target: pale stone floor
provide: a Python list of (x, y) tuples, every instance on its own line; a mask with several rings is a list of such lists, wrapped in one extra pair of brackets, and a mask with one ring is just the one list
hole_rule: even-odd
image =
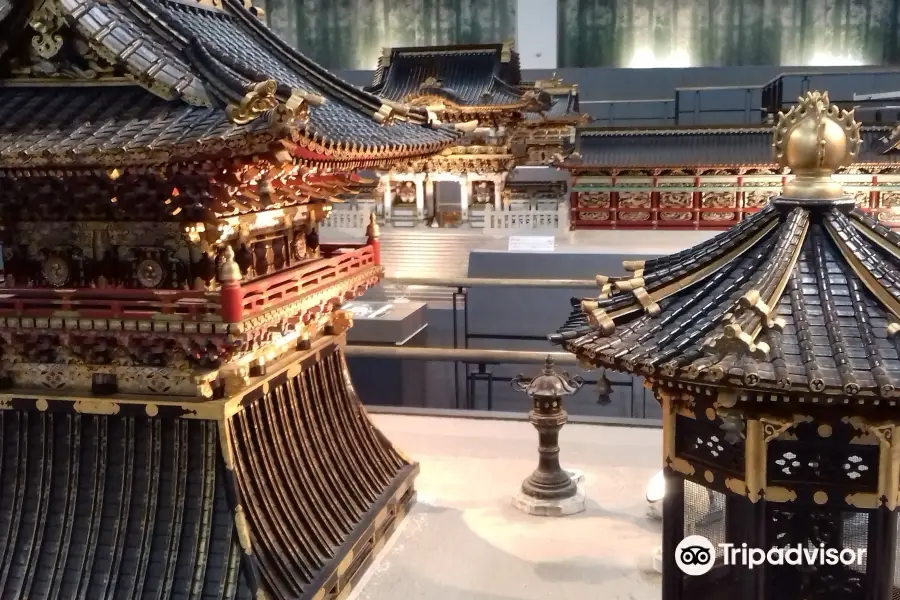
[(647, 483), (660, 464), (662, 430), (568, 424), (563, 430), (560, 443), (564, 467), (583, 472), (587, 503), (586, 512), (563, 518), (534, 517), (519, 512), (509, 504), (520, 483), (537, 464), (537, 434), (528, 422), (383, 415), (372, 415), (374, 422), (396, 445), (422, 465), (418, 481), (419, 501), (349, 598), (356, 600), (527, 600), (548, 599), (657, 600), (661, 597), (660, 577), (651, 570), (651, 553), (660, 543), (661, 525), (646, 518), (644, 491)]

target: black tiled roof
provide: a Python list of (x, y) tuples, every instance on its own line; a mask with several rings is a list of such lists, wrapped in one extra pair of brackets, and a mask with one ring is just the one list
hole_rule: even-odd
[(287, 87), (323, 95), (327, 100), (323, 105), (311, 108), (308, 134), (338, 141), (372, 145), (376, 147), (391, 148), (402, 144), (413, 145), (427, 145), (455, 139), (457, 134), (444, 130), (434, 130), (419, 123), (399, 122), (392, 126), (382, 126), (372, 118), (372, 113), (382, 105), (381, 100), (348, 84), (339, 85), (336, 77), (319, 68), (314, 69), (286, 46), (279, 48), (282, 43), (252, 15), (239, 16), (230, 12), (245, 9), (232, 7), (235, 3), (225, 0), (230, 13), (215, 12), (164, 0), (152, 0), (207, 50), (216, 61), (216, 69), (226, 71), (248, 84), (261, 78), (273, 78)]
[[(583, 167), (589, 166), (606, 167), (664, 167), (774, 165), (771, 127), (731, 128), (678, 128), (647, 130), (631, 129), (626, 130), (586, 127), (578, 130), (576, 149), (581, 158), (577, 160), (569, 159), (564, 166)], [(882, 153), (884, 146), (883, 138), (890, 133), (890, 127), (863, 128), (863, 144), (858, 162), (897, 162), (897, 155)]]
[(597, 278), (602, 287), (600, 298), (573, 302), (575, 309), (566, 324), (550, 339), (599, 364), (642, 375), (741, 388), (751, 392), (817, 394), (842, 402), (845, 397), (874, 398), (893, 397), (900, 377), (899, 341), (893, 326), (900, 297), (900, 278), (897, 274), (900, 237), (855, 209), (848, 213), (844, 208), (771, 205), (737, 226), (699, 246), (662, 258), (624, 265), (635, 274), (628, 278)]
[(562, 94), (551, 94), (550, 97), (551, 102), (550, 109), (542, 114), (538, 112), (530, 112), (526, 114), (526, 121), (541, 121), (549, 119), (564, 119), (568, 117), (578, 118), (582, 116), (579, 109), (578, 95), (576, 91), (572, 91)]
[[(225, 600), (313, 598), (320, 589), (346, 588), (347, 581), (331, 581), (352, 547), (354, 566), (364, 565), (378, 535), (388, 535), (391, 518), (400, 518), (415, 467), (404, 460), (369, 423), (344, 375), (346, 366), (339, 351), (332, 352), (293, 378), (283, 377), (264, 393), (251, 392), (242, 401), (242, 409), (222, 426), (218, 420), (182, 417), (192, 411), (173, 405), (115, 404), (119, 414), (82, 414), (71, 401), (14, 399), (14, 405), (0, 412), (0, 598), (54, 599), (147, 598), (215, 598)], [(344, 567), (340, 577), (352, 578), (355, 572)]]
[(0, 91), (0, 167), (94, 164), (108, 159), (109, 166), (136, 164), (163, 164), (180, 156), (194, 157), (205, 152), (218, 155), (249, 150), (247, 143), (255, 135), (258, 139), (257, 148), (264, 149), (273, 138), (266, 120), (260, 119), (243, 126), (233, 125), (221, 109), (164, 100), (137, 86), (101, 86), (97, 87), (8, 87)]
[(524, 104), (522, 94), (517, 87), (521, 80), (518, 54), (511, 51), (511, 59), (507, 63), (502, 60), (503, 44), (485, 44), (481, 45), (391, 48), (388, 59), (381, 57), (372, 86), (366, 89), (397, 102), (404, 102), (423, 95), (437, 95), (461, 106), (503, 106)]
[[(279, 100), (285, 101), (294, 89), (323, 97), (325, 103), (311, 106), (309, 122), (302, 126), (302, 134), (327, 148), (382, 156), (420, 154), (436, 151), (456, 139), (460, 134), (447, 126), (430, 125), (425, 110), (399, 111), (391, 123), (383, 125), (373, 116), (384, 106), (382, 100), (341, 80), (291, 48), (271, 32), (239, 0), (224, 0), (219, 8), (162, 0), (148, 0), (138, 3), (121, 0), (51, 0), (77, 32), (99, 50), (101, 55), (120, 64), (137, 80), (162, 99), (182, 101), (188, 105), (213, 108), (224, 116), (224, 105), (239, 102), (252, 84), (269, 79), (277, 80)], [(216, 119), (212, 116), (184, 109), (187, 116), (184, 124), (197, 117), (201, 128)], [(0, 87), (0, 104), (8, 104), (7, 96), (19, 93)], [(91, 123), (72, 122), (73, 127), (92, 127)], [(153, 108), (150, 114), (139, 118), (151, 119), (159, 108)], [(113, 136), (127, 142), (127, 136)], [(202, 137), (203, 131), (189, 134)]]
[(213, 597), (228, 600), (250, 600), (255, 597), (241, 565), (242, 555), (227, 494), (225, 470), (219, 457), (218, 422), (165, 417), (89, 415), (33, 410), (0, 410), (2, 457), (0, 475), (0, 555), (5, 557), (0, 597), (39, 600), (54, 598), (98, 598)]

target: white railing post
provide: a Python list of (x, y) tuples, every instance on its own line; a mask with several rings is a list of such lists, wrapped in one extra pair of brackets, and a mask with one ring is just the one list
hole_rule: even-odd
[(493, 233), (496, 228), (495, 221), (494, 208), (489, 205), (484, 208), (484, 231), (487, 235)]

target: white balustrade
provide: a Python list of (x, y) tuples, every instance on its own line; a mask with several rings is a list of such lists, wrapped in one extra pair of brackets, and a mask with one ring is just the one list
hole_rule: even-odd
[(356, 206), (347, 206), (349, 207), (333, 208), (330, 212), (328, 218), (321, 222), (320, 227), (324, 230), (340, 231), (343, 234), (358, 236), (365, 236), (372, 210), (370, 207)]
[(545, 232), (557, 235), (567, 234), (569, 230), (569, 211), (567, 203), (560, 203), (556, 209), (542, 210), (533, 208), (523, 209), (511, 209), (497, 210), (489, 206), (485, 207), (484, 218), (484, 233), (492, 235), (518, 235), (529, 232)]

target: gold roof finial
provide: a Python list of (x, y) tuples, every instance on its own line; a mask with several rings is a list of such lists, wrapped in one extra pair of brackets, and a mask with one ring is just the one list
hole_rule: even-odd
[(795, 176), (794, 180), (785, 185), (782, 194), (783, 198), (816, 200), (837, 199), (845, 197), (840, 183), (833, 180), (833, 175), (838, 169), (851, 165), (857, 157), (861, 145), (860, 124), (854, 120), (854, 113), (830, 104), (827, 93), (809, 91), (787, 114), (779, 112), (773, 143), (775, 157), (781, 167), (788, 167)]

